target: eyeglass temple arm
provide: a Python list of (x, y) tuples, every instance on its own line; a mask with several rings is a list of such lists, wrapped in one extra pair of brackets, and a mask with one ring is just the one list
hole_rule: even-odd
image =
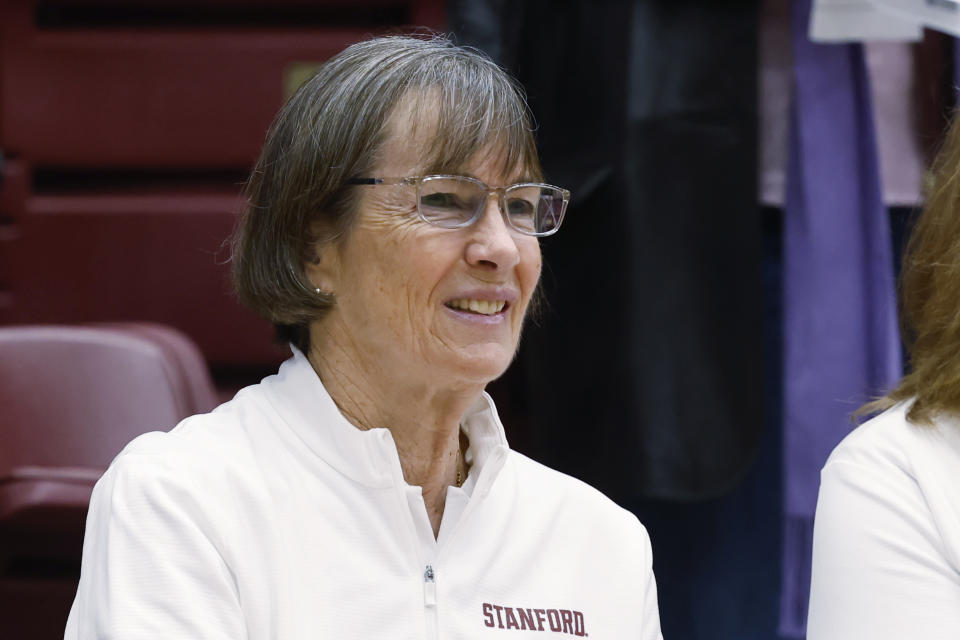
[(407, 184), (412, 182), (410, 178), (381, 178), (359, 177), (354, 177), (346, 180), (346, 184), (357, 185), (386, 185)]

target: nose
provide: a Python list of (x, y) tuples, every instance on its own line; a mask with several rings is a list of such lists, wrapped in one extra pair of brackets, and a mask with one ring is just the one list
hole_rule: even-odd
[(469, 227), (470, 237), (466, 249), (466, 261), (471, 265), (494, 271), (509, 271), (519, 263), (520, 254), (515, 235), (505, 219), (501, 206), (501, 199), (495, 192), (488, 193), (485, 208), (479, 219)]

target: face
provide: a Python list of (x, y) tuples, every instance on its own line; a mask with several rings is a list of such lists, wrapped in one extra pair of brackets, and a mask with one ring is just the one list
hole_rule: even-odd
[[(489, 196), (483, 216), (469, 228), (445, 229), (432, 226), (418, 218), (415, 187), (402, 185), (359, 186), (358, 217), (352, 231), (334, 246), (319, 247), (320, 263), (309, 268), (312, 283), (335, 294), (337, 304), (320, 322), (335, 344), (346, 347), (353, 361), (364, 369), (430, 385), (485, 384), (505, 372), (516, 351), (527, 307), (540, 275), (541, 257), (538, 239), (512, 230), (502, 216), (496, 195)], [(419, 143), (408, 114), (398, 110), (389, 123), (387, 138), (371, 177), (404, 177), (424, 174)], [(499, 171), (495, 153), (485, 149), (461, 171), (493, 187), (510, 185), (523, 177), (522, 170), (506, 176)]]

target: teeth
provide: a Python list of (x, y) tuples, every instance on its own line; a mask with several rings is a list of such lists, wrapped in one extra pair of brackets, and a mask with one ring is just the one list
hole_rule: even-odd
[(505, 306), (506, 302), (502, 300), (497, 301), (468, 299), (456, 299), (447, 304), (453, 308), (485, 315), (490, 315), (501, 312)]

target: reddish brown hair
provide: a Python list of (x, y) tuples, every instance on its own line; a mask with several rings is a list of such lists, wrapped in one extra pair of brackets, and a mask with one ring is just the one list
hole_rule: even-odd
[(900, 281), (902, 332), (910, 357), (910, 371), (892, 392), (862, 409), (861, 413), (887, 408), (899, 402), (914, 399), (906, 417), (913, 423), (930, 424), (934, 416), (941, 413), (960, 413), (960, 118), (955, 118), (933, 167), (925, 206), (913, 229), (906, 249)]

